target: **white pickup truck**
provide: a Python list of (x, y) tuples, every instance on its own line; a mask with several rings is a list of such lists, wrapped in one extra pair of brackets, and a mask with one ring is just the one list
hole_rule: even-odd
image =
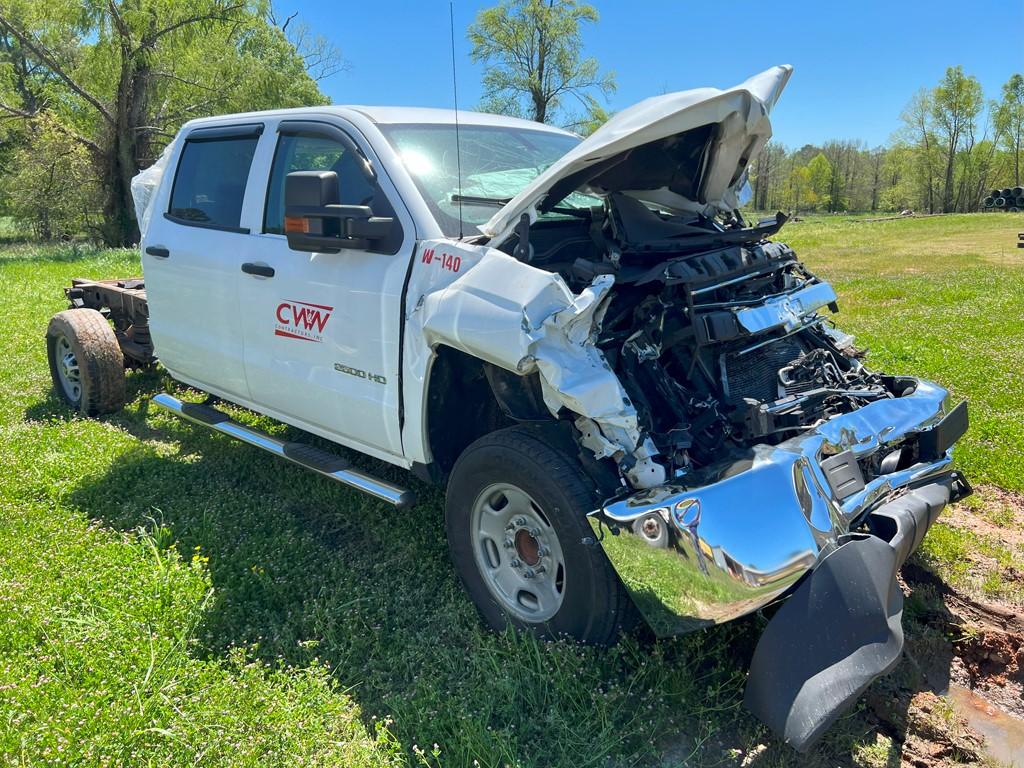
[[(747, 705), (795, 747), (804, 749), (900, 654), (902, 597), (894, 576), (945, 504), (971, 491), (952, 465), (952, 445), (967, 428), (966, 405), (953, 408), (946, 390), (930, 382), (869, 371), (849, 337), (831, 324), (837, 293), (802, 264), (790, 248), (767, 238), (783, 227), (784, 214), (750, 225), (738, 212), (748, 167), (771, 135), (769, 115), (792, 70), (777, 66), (730, 90), (701, 89), (654, 97), (618, 114), (586, 141), (557, 128), (499, 116), (433, 109), (326, 107), (222, 116), (190, 122), (135, 185), (145, 280), (76, 281), (67, 291), (72, 307), (53, 318), (47, 336), (56, 391), (86, 415), (117, 409), (124, 398), (124, 367), (159, 363), (175, 379), (212, 396), (205, 404), (157, 393), (154, 404), (401, 507), (414, 503), (412, 492), (376, 477), (372, 460), (351, 461), (351, 451), (407, 469), (422, 481), (447, 487), (446, 526), (454, 567), (487, 624), (610, 643), (636, 614), (660, 635), (700, 629), (780, 603), (755, 653), (747, 690)], [(214, 408), (214, 398), (243, 406), (349, 449), (348, 456), (258, 433)]]

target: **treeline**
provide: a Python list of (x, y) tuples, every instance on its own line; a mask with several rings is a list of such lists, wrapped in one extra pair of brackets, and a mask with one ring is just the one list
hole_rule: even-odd
[(792, 149), (771, 141), (751, 168), (754, 207), (760, 210), (786, 210), (795, 212), (890, 211), (910, 210), (927, 213), (973, 212), (980, 209), (991, 188), (1021, 186), (1024, 130), (1024, 76), (1012, 74), (996, 98), (986, 101), (980, 83), (958, 66), (948, 68), (938, 86), (915, 93), (901, 116), (901, 126), (887, 146), (871, 148), (856, 140), (838, 140)]
[[(345, 66), (336, 47), (293, 18), (277, 19), (269, 0), (0, 0), (0, 216), (12, 216), (41, 239), (85, 234), (111, 245), (129, 245), (139, 238), (130, 191), (131, 177), (150, 164), (186, 120), (205, 115), (326, 103), (317, 83)], [(977, 79), (951, 66), (939, 84), (914, 95), (902, 116), (902, 126), (887, 147), (868, 148), (860, 141), (833, 141), (792, 150), (774, 142), (767, 146), (751, 170), (756, 208), (798, 211), (882, 211), (910, 209), (928, 213), (978, 210), (989, 189), (1020, 186), (1024, 129), (1024, 77), (1017, 73), (988, 101)], [(484, 108), (567, 125), (588, 134), (608, 117), (598, 100), (615, 89), (614, 76), (584, 54), (580, 26), (599, 21), (594, 7), (572, 0), (505, 0), (479, 13), (468, 31), (474, 60), (483, 62)], [(573, 104), (582, 105), (583, 115), (573, 114)]]

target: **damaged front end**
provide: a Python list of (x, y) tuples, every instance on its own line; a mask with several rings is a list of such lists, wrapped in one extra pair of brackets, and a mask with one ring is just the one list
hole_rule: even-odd
[(895, 665), (902, 648), (902, 596), (895, 575), (945, 505), (971, 492), (952, 464), (952, 447), (967, 429), (966, 403), (953, 407), (948, 391), (928, 381), (873, 372), (862, 361), (863, 353), (828, 318), (838, 310), (836, 290), (805, 267), (790, 247), (770, 239), (787, 221), (783, 214), (749, 225), (736, 210), (747, 167), (771, 134), (768, 115), (791, 71), (779, 66), (729, 91), (702, 90), (657, 97), (621, 114), (541, 174), (483, 227), (486, 243), (449, 245), (479, 255), (473, 268), (440, 291), (425, 294), (416, 310), (428, 345), (448, 344), (522, 376), (536, 376), (550, 415), (571, 422), (582, 455), (606, 467), (619, 484), (589, 517), (597, 538), (649, 626), (659, 635), (677, 634), (735, 619), (786, 597), (755, 652), (745, 700), (751, 709), (796, 749), (806, 749), (873, 679)]
[[(902, 596), (895, 575), (945, 505), (971, 492), (966, 482), (952, 467), (952, 445), (967, 431), (967, 403), (953, 407), (947, 390), (921, 379), (881, 375), (866, 368), (850, 337), (835, 329), (824, 313), (837, 310), (835, 290), (808, 271), (787, 246), (765, 240), (756, 226), (723, 230), (723, 239), (694, 246), (704, 235), (691, 235), (692, 252), (669, 251), (652, 258), (651, 250), (632, 248), (627, 233), (653, 214), (612, 194), (606, 233), (617, 253), (616, 284), (596, 344), (620, 379), (668, 480), (653, 487), (624, 489), (590, 516), (597, 537), (647, 623), (659, 635), (677, 634), (744, 616), (785, 596), (789, 598), (769, 624), (753, 658), (746, 698), (747, 706), (796, 749), (807, 749), (874, 679), (897, 663), (902, 649)], [(584, 280), (595, 262), (575, 263)], [(588, 446), (587, 430), (581, 429), (581, 445)], [(781, 216), (761, 230), (782, 224)]]

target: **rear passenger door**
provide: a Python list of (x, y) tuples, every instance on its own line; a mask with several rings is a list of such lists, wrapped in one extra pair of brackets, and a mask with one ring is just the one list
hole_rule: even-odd
[(176, 379), (230, 398), (249, 400), (245, 371), (238, 287), (241, 274), (238, 267), (250, 239), (248, 229), (242, 226), (242, 212), (254, 155), (264, 125), (250, 124), (195, 129), (186, 136), (178, 155), (169, 195), (159, 200), (142, 245), (144, 274), (155, 349), (162, 363)]

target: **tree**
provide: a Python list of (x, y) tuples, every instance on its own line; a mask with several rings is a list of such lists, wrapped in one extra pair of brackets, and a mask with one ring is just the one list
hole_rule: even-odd
[(566, 124), (566, 128), (575, 132), (585, 137), (589, 136), (606, 123), (612, 115), (605, 108), (595, 102), (583, 115)]
[(347, 71), (350, 67), (349, 63), (344, 59), (339, 48), (324, 35), (313, 32), (307, 24), (297, 19), (297, 13), (292, 13), (279, 22), (272, 4), (268, 6), (267, 17), (270, 24), (279, 29), (300, 58), (309, 77), (318, 83), (340, 72)]
[(616, 89), (613, 72), (600, 73), (597, 59), (583, 56), (581, 30), (582, 24), (598, 22), (598, 13), (591, 5), (570, 0), (503, 0), (499, 5), (480, 11), (467, 33), (472, 46), (471, 57), (474, 62), (484, 62), (484, 110), (527, 117), (540, 122), (552, 122), (560, 108), (564, 108), (568, 97), (576, 99), (588, 114), (595, 115), (600, 107), (594, 92), (606, 97)]
[(16, 51), (0, 59), (0, 112), (29, 122), (47, 112), (55, 127), (86, 150), (103, 191), (103, 240), (112, 245), (128, 245), (138, 239), (129, 181), (188, 118), (212, 113), (323, 103), (324, 99), (283, 32), (267, 23), (262, 6), (241, 0), (51, 0), (45, 4), (24, 0), (0, 1), (0, 33)]
[(816, 203), (814, 192), (810, 187), (810, 173), (807, 166), (794, 166), (788, 174), (787, 179), (786, 202), (795, 214), (799, 214), (802, 202), (812, 206)]
[(787, 168), (791, 157), (784, 146), (770, 139), (758, 155), (751, 172), (751, 178), (754, 194), (752, 203), (755, 210), (776, 210), (783, 205), (784, 188), (787, 181)]
[(933, 92), (932, 113), (939, 135), (944, 141), (946, 154), (942, 204), (942, 211), (948, 213), (954, 210), (953, 192), (954, 188), (954, 168), (957, 161), (957, 153), (964, 138), (973, 132), (975, 122), (984, 102), (981, 85), (975, 77), (965, 75), (961, 66), (947, 68), (945, 75)]
[(910, 142), (918, 148), (914, 165), (918, 176), (918, 182), (922, 190), (921, 199), (930, 214), (935, 212), (935, 148), (936, 138), (932, 120), (933, 108), (933, 94), (923, 87), (913, 97), (901, 116), (904, 123), (904, 132)]
[(33, 122), (30, 139), (14, 151), (7, 186), (8, 210), (20, 221), (29, 225), (35, 235), (44, 240), (64, 237), (94, 226), (99, 191), (86, 148), (70, 137), (56, 125), (52, 118), (43, 117)]
[(808, 193), (806, 199), (808, 205), (814, 205), (829, 206), (831, 198), (831, 187), (835, 173), (832, 165), (823, 153), (818, 153), (807, 166), (807, 179)]
[(886, 156), (886, 150), (882, 147), (877, 147), (869, 151), (868, 156), (870, 175), (869, 181), (870, 199), (870, 209), (873, 213), (878, 210), (880, 194), (883, 187), (883, 173)]
[(1021, 185), (1021, 163), (1022, 141), (1024, 137), (1024, 76), (1016, 72), (1002, 87), (1003, 98), (1000, 103), (992, 105), (993, 119), (997, 136), (1002, 140), (1011, 156), (1014, 172), (1014, 186)]

